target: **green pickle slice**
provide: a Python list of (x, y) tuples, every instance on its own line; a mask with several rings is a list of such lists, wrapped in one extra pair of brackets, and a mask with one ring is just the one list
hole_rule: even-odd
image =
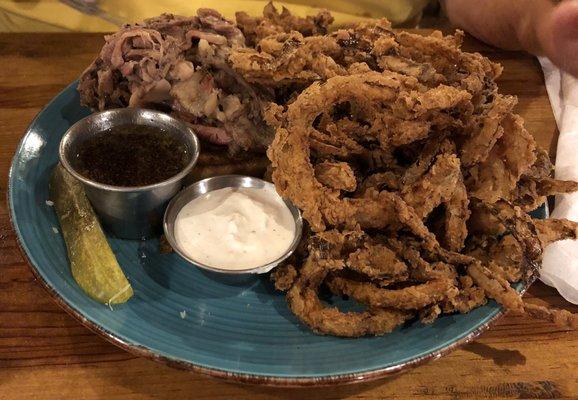
[(120, 304), (125, 302), (134, 295), (132, 288), (111, 249), (93, 209), (86, 196), (81, 183), (62, 167), (59, 163), (53, 172), (50, 182), (50, 193), (65, 241), (73, 277), (86, 294), (95, 300), (105, 304)]

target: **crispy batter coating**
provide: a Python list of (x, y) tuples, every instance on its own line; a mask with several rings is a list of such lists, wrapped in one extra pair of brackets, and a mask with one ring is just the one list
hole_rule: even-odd
[(276, 289), (281, 291), (285, 291), (289, 290), (295, 281), (297, 277), (298, 273), (295, 267), (291, 264), (284, 264), (274, 269), (271, 275), (271, 279), (274, 283)]
[(433, 304), (435, 305), (429, 306), (424, 308), (419, 311), (419, 317), (420, 321), (424, 324), (430, 324), (434, 322), (442, 313), (442, 309), (441, 308), (438, 304)]
[(391, 238), (386, 241), (394, 249), (399, 257), (404, 260), (409, 267), (409, 277), (411, 280), (423, 282), (431, 280), (446, 279), (455, 279), (457, 274), (453, 266), (439, 261), (430, 263), (423, 258), (420, 252), (419, 244), (405, 238), (401, 240)]
[(315, 16), (310, 16), (303, 18), (292, 15), (287, 8), (283, 7), (279, 13), (271, 1), (264, 8), (263, 13), (263, 17), (251, 17), (245, 12), (240, 11), (236, 13), (237, 26), (241, 29), (245, 37), (247, 44), (253, 45), (268, 36), (282, 32), (287, 32), (296, 31), (306, 36), (325, 34), (329, 26), (333, 22), (333, 18), (329, 12), (324, 10), (320, 12)]
[(378, 309), (361, 312), (342, 312), (334, 307), (325, 307), (319, 299), (315, 290), (310, 288), (301, 288), (296, 284), (289, 292), (287, 296), (290, 308), (295, 315), (317, 333), (348, 337), (356, 337), (368, 335), (379, 336), (389, 332), (412, 317), (410, 313), (398, 310)]
[(484, 237), (481, 246), (469, 251), (468, 255), (476, 258), (486, 264), (493, 273), (506, 279), (510, 282), (516, 282), (527, 276), (528, 272), (531, 268), (524, 256), (522, 247), (516, 238), (511, 234), (507, 234), (501, 237)]
[(487, 299), (484, 290), (474, 284), (473, 280), (469, 275), (459, 277), (458, 295), (441, 304), (444, 313), (452, 313), (457, 312), (462, 313), (466, 313), (474, 309), (487, 303)]
[[(508, 309), (574, 328), (577, 317), (569, 313), (527, 305), (509, 283), (520, 281), (531, 283), (536, 278), (544, 247), (553, 241), (576, 238), (578, 223), (560, 220), (536, 221), (524, 212), (540, 206), (548, 195), (576, 191), (578, 183), (551, 179), (553, 168), (546, 151), (538, 147), (513, 110), (518, 99), (498, 93), (495, 81), (502, 68), (480, 55), (460, 51), (462, 33), (444, 37), (437, 31), (426, 37), (393, 30), (384, 20), (358, 24), (320, 37), (282, 30), (261, 39), (254, 49), (235, 49), (230, 59), (234, 69), (244, 75), (249, 82), (269, 86), (289, 99), (281, 106), (271, 106), (265, 115), (277, 131), (267, 154), (273, 165), (271, 177), (279, 194), (297, 204), (312, 230), (308, 255), (300, 269), (284, 267), (275, 279), (281, 289), (288, 289), (288, 304), (297, 317), (316, 332), (351, 337), (386, 333), (413, 316), (428, 324), (444, 313), (466, 313), (492, 299)], [(362, 313), (345, 313), (323, 303), (316, 294), (323, 284), (334, 293), (368, 307)]]
[(399, 259), (394, 252), (384, 245), (377, 244), (372, 246), (368, 245), (358, 249), (349, 255), (346, 262), (347, 267), (352, 270), (360, 273), (372, 279), (388, 279), (392, 281), (399, 280), (406, 280), (408, 273), (407, 265)]
[(306, 84), (320, 79), (324, 79), (338, 75), (343, 75), (347, 74), (347, 69), (335, 62), (334, 57), (338, 56), (340, 48), (336, 41), (327, 40), (323, 37), (315, 36), (305, 37), (299, 32), (293, 31), (286, 33), (281, 33), (263, 38), (259, 43), (259, 47), (264, 50), (260, 52), (250, 48), (242, 48), (232, 53), (229, 58), (235, 69), (239, 73), (250, 83), (256, 83), (273, 87), (284, 86), (290, 84)]
[(465, 140), (460, 149), (460, 159), (465, 167), (469, 167), (477, 163), (485, 161), (488, 158), (489, 154), (499, 138), (503, 135), (504, 129), (501, 124), (504, 118), (512, 112), (517, 102), (516, 98), (512, 96), (508, 96), (496, 95), (494, 102), (492, 102), (488, 109), (482, 116), (476, 118), (471, 122), (481, 124), (481, 129), (475, 129), (473, 134)]
[(578, 237), (578, 223), (576, 222), (565, 219), (549, 219), (545, 220), (538, 220), (534, 222), (537, 230), (538, 236), (544, 248), (549, 244), (556, 241), (569, 239), (576, 240)]
[(485, 291), (486, 296), (495, 300), (509, 310), (520, 312), (524, 312), (524, 303), (519, 295), (509, 284), (504, 278), (494, 275), (489, 269), (478, 263), (469, 266), (467, 270), (468, 273), (476, 284)]
[(320, 183), (333, 189), (342, 190), (349, 192), (355, 191), (357, 184), (354, 172), (348, 164), (344, 162), (333, 162), (325, 161), (315, 165), (314, 169), (315, 177)]
[(434, 280), (420, 284), (409, 286), (399, 289), (389, 289), (381, 288), (369, 282), (362, 282), (339, 276), (333, 275), (326, 279), (326, 284), (335, 293), (346, 295), (363, 304), (373, 307), (386, 307), (407, 310), (415, 310), (423, 308), (432, 304), (444, 301), (457, 295), (458, 291), (451, 280), (443, 279)]
[(443, 222), (443, 231), (438, 235), (438, 239), (442, 245), (449, 250), (458, 252), (463, 249), (468, 234), (467, 227), (467, 223), (471, 213), (469, 209), (469, 200), (466, 187), (463, 182), (463, 178), (460, 174), (452, 195), (449, 200), (445, 203)]
[(556, 180), (548, 177), (542, 178), (537, 178), (530, 176), (522, 176), (517, 185), (511, 193), (511, 200), (514, 204), (519, 206), (525, 211), (531, 211), (536, 209), (545, 203), (547, 196), (558, 194), (569, 193), (574, 192), (578, 190), (578, 183), (573, 181)]
[(535, 150), (536, 144), (533, 138), (524, 128), (522, 119), (518, 115), (510, 114), (503, 119), (502, 124), (504, 132), (493, 147), (485, 161), (475, 165), (468, 170), (468, 176), (466, 180), (466, 185), (471, 196), (492, 204), (500, 199), (507, 199), (511, 191), (515, 188), (518, 181), (522, 175), (529, 170), (536, 159)]
[(504, 201), (501, 201), (489, 206), (492, 213), (512, 234), (523, 248), (523, 253), (529, 264), (536, 264), (541, 260), (543, 249), (540, 241), (535, 223), (529, 215), (525, 213), (518, 207), (512, 205)]
[(398, 310), (391, 310), (383, 308), (369, 309), (363, 312), (341, 312), (335, 307), (329, 307), (323, 304), (317, 294), (317, 289), (329, 272), (343, 269), (343, 263), (340, 261), (324, 259), (318, 252), (313, 252), (308, 258), (302, 268), (298, 279), (288, 292), (287, 299), (290, 308), (295, 315), (303, 322), (319, 333), (350, 337), (355, 337), (367, 335), (381, 335), (389, 332), (413, 316), (410, 312)]
[(403, 187), (401, 191), (404, 200), (409, 206), (413, 207), (418, 216), (422, 219), (429, 215), (433, 209), (442, 203), (450, 200), (461, 176), (460, 163), (459, 159), (454, 154), (444, 154), (438, 156), (430, 169), (426, 172), (422, 178), (415, 182), (410, 186)]
[(394, 191), (399, 190), (400, 186), (399, 177), (394, 173), (390, 171), (387, 172), (377, 173), (370, 175), (362, 181), (355, 194), (355, 197), (365, 197), (368, 191), (375, 188), (380, 191), (383, 190)]
[(574, 330), (578, 329), (578, 315), (569, 312), (565, 310), (556, 310), (537, 305), (525, 303), (524, 306), (525, 312), (529, 315), (535, 318), (549, 321), (561, 327)]
[[(353, 103), (356, 109), (362, 107), (359, 118), (369, 118), (373, 115), (376, 121), (369, 130), (369, 134), (376, 130), (375, 134), (381, 147), (387, 148), (394, 143), (405, 143), (414, 133), (408, 134), (404, 129), (404, 118), (424, 117), (426, 121), (431, 117), (458, 106), (462, 102), (468, 100), (469, 95), (460, 95), (456, 89), (445, 87), (431, 89), (445, 92), (443, 101), (426, 101), (418, 106), (411, 90), (419, 85), (414, 79), (393, 73), (383, 73), (369, 72), (363, 74), (332, 78), (322, 85), (313, 83), (288, 107), (286, 119), (287, 124), (277, 130), (274, 142), (267, 153), (273, 164), (273, 179), (280, 194), (291, 199), (304, 211), (304, 216), (310, 223), (315, 231), (323, 230), (327, 225), (336, 226), (358, 222), (363, 228), (367, 222), (371, 227), (383, 227), (389, 225), (395, 218), (395, 210), (384, 210), (395, 201), (389, 196), (378, 192), (372, 198), (365, 197), (362, 203), (356, 199), (339, 199), (340, 192), (324, 185), (316, 179), (311, 160), (311, 139), (318, 140), (328, 135), (314, 128), (316, 118), (334, 104), (346, 102)], [(330, 145), (337, 150), (341, 149), (344, 155), (348, 155), (356, 146), (348, 146), (345, 141), (335, 141)], [(371, 212), (370, 218), (359, 220), (367, 211)], [(384, 131), (383, 126), (385, 120), (391, 129)], [(423, 88), (425, 96), (429, 93), (428, 89)], [(333, 151), (331, 155), (342, 155)]]

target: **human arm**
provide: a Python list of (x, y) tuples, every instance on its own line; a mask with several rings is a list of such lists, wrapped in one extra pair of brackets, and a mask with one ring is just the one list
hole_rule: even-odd
[(578, 77), (578, 1), (564, 1), (558, 4), (548, 0), (485, 0), (473, 2), (469, 0), (443, 0), (442, 4), (451, 22), (481, 40), (498, 47), (514, 50), (524, 50), (536, 55), (547, 55), (557, 66)]

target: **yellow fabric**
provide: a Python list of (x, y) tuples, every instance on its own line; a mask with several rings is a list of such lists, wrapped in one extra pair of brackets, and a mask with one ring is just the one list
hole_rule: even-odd
[[(59, 31), (103, 32), (117, 30), (116, 26), (95, 16), (86, 15), (56, 0), (0, 0), (0, 32)], [(326, 8), (333, 12), (337, 25), (354, 22), (369, 17), (386, 17), (395, 24), (400, 24), (419, 15), (429, 0), (287, 0), (282, 2), (275, 2), (276, 6), (284, 5), (296, 15), (304, 16), (316, 13), (319, 8)], [(101, 0), (99, 3), (102, 9), (126, 22), (134, 22), (166, 12), (184, 15), (193, 15), (198, 7), (215, 8), (228, 18), (232, 19), (236, 11), (243, 10), (252, 15), (261, 15), (267, 0), (225, 0), (218, 2), (211, 0)]]
[(14, 31), (25, 32), (36, 31), (39, 26), (52, 26), (52, 31), (56, 30), (65, 31), (92, 31), (90, 32), (114, 31), (119, 28), (97, 17), (86, 15), (67, 6), (61, 3), (57, 0), (0, 0), (0, 10), (11, 19), (12, 23), (9, 27), (0, 26), (0, 31)]
[(28, 32), (32, 31), (37, 32), (61, 32), (63, 28), (39, 21), (37, 21), (8, 12), (0, 10), (0, 32)]

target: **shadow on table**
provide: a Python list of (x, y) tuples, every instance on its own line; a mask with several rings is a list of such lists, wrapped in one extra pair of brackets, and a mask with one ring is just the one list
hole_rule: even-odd
[(485, 359), (492, 360), (497, 366), (507, 366), (524, 365), (526, 362), (526, 357), (521, 352), (517, 350), (499, 349), (480, 342), (475, 341), (462, 347), (462, 350), (475, 354)]

